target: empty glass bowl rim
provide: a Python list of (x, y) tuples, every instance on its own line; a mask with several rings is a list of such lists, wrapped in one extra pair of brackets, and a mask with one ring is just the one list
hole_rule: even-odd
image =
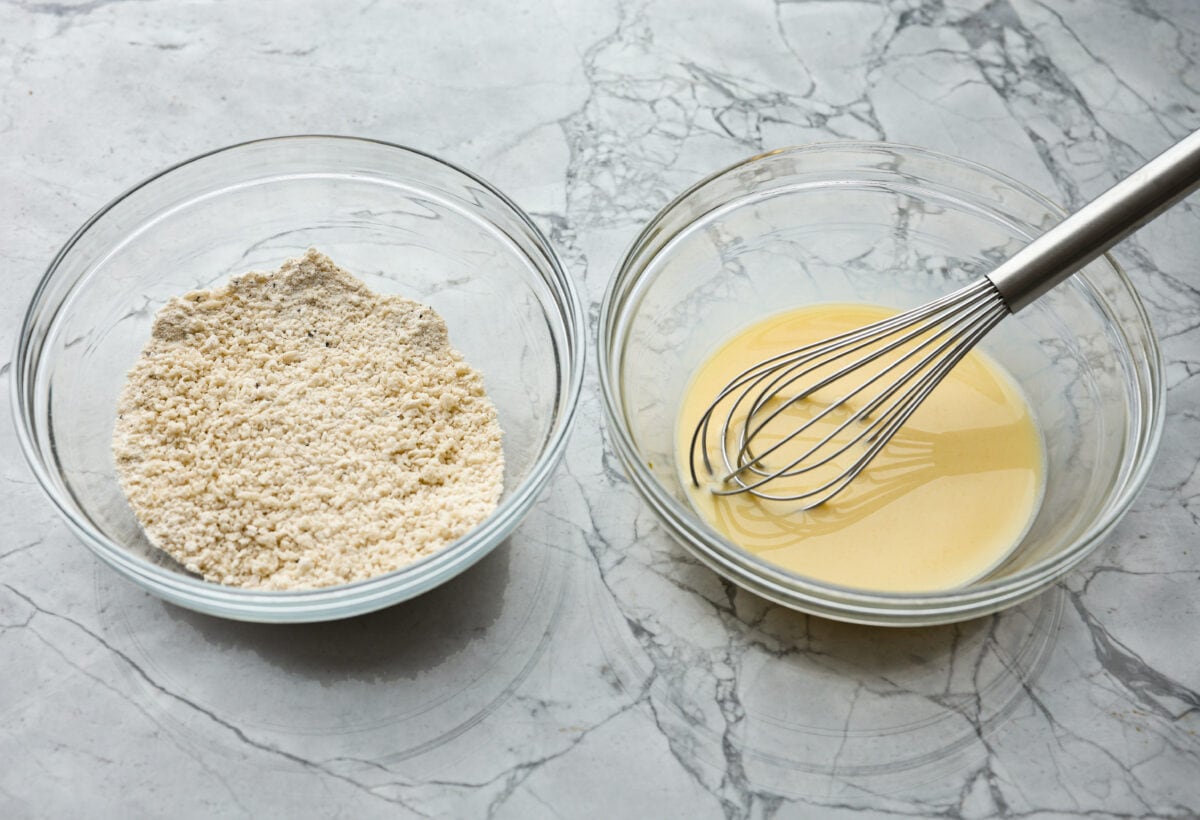
[[(1163, 429), (1165, 396), (1160, 349), (1144, 305), (1124, 270), (1109, 254), (1103, 257), (1131, 305), (1141, 330), (1139, 345), (1132, 345), (1128, 331), (1118, 322), (1109, 322), (1127, 352), (1139, 347), (1145, 351), (1145, 374), (1138, 373), (1134, 423), (1126, 428), (1126, 446), (1134, 450), (1123, 463), (1126, 467), (1110, 491), (1101, 515), (1066, 549), (1011, 576), (965, 588), (921, 593), (875, 592), (825, 583), (772, 565), (718, 534), (687, 505), (665, 490), (641, 460), (626, 421), (623, 389), (618, 378), (617, 344), (624, 344), (619, 332), (629, 312), (629, 301), (638, 299), (640, 279), (659, 253), (676, 237), (708, 214), (700, 214), (667, 237), (659, 234), (662, 225), (684, 203), (714, 183), (774, 157), (841, 153), (861, 159), (884, 153), (908, 155), (997, 182), (1060, 219), (1068, 214), (1063, 208), (1018, 180), (983, 164), (915, 146), (877, 141), (828, 141), (776, 149), (754, 155), (707, 176), (690, 186), (657, 212), (628, 247), (602, 298), (597, 329), (598, 369), (605, 414), (614, 445), (634, 484), (675, 535), (697, 550), (708, 565), (721, 565), (755, 591), (779, 602), (815, 606), (847, 620), (867, 622), (926, 622), (931, 616), (981, 614), (1029, 597), (1086, 557), (1128, 509), (1147, 480)], [(1084, 282), (1108, 319), (1116, 319), (1111, 302), (1091, 282), (1085, 271), (1075, 275)], [(646, 256), (645, 248), (653, 238), (658, 248)], [(736, 199), (720, 203), (724, 209)]]
[[(548, 240), (524, 210), (499, 189), (472, 172), (425, 151), (377, 139), (331, 134), (295, 134), (249, 140), (202, 152), (148, 176), (107, 202), (81, 225), (56, 253), (34, 290), (22, 320), (15, 350), (10, 400), (18, 444), (39, 485), (77, 536), (106, 562), (124, 574), (140, 579), (171, 599), (211, 613), (251, 620), (308, 620), (303, 616), (325, 607), (333, 618), (357, 602), (386, 598), (388, 603), (404, 599), (387, 593), (412, 588), (414, 595), (441, 582), (444, 570), (471, 561), (510, 532), (534, 502), (560, 460), (574, 422), (583, 383), (587, 343), (586, 320), (578, 291)], [(564, 329), (565, 354), (555, 357), (560, 362), (556, 406), (562, 412), (529, 473), (482, 523), (438, 552), (384, 575), (335, 586), (300, 590), (260, 590), (221, 585), (168, 570), (129, 553), (78, 515), (44, 459), (35, 429), (44, 422), (33, 419), (33, 381), (44, 364), (45, 338), (34, 348), (32, 330), (45, 308), (57, 313), (79, 284), (75, 282), (61, 300), (43, 303), (61, 265), (83, 237), (123, 202), (137, 196), (153, 196), (155, 184), (185, 168), (254, 147), (304, 142), (370, 146), (404, 153), (451, 171), (493, 196), (528, 233), (546, 263), (538, 263)]]

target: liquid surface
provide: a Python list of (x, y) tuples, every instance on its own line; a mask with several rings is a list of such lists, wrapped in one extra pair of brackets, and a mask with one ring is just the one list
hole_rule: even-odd
[[(863, 590), (913, 592), (944, 590), (971, 582), (997, 566), (1014, 548), (1032, 521), (1040, 501), (1044, 470), (1043, 445), (1031, 411), (1015, 383), (998, 365), (976, 350), (963, 359), (899, 430), (889, 444), (843, 492), (810, 512), (795, 512), (799, 502), (766, 501), (747, 494), (716, 496), (709, 489), (716, 485), (696, 460), (701, 486), (691, 484), (688, 456), (692, 433), (705, 410), (729, 380), (749, 366), (800, 345), (818, 341), (892, 315), (894, 311), (872, 306), (843, 304), (807, 307), (766, 319), (730, 340), (699, 368), (684, 396), (677, 434), (677, 465), (693, 506), (720, 534), (761, 558), (799, 575)], [(822, 392), (784, 409), (755, 450), (760, 452), (846, 391)], [(782, 478), (768, 485), (772, 494), (783, 495), (812, 489), (812, 475)], [(839, 424), (830, 417), (814, 424), (815, 436), (825, 435)], [(716, 438), (708, 447), (716, 474), (723, 474)], [(787, 464), (791, 442), (777, 453)]]

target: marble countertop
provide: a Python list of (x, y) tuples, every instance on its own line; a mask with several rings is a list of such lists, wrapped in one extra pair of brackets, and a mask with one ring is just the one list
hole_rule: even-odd
[[(466, 575), (412, 602), (347, 622), (283, 628), (223, 622), (166, 605), (109, 572), (66, 530), (18, 454), (6, 401), (0, 418), (0, 816), (447, 816), (528, 817), (1181, 816), (1200, 815), (1200, 412), (1200, 203), (1176, 209), (1117, 248), (1161, 335), (1167, 376), (1167, 431), (1147, 488), (1104, 546), (1053, 590), (1004, 614), (955, 626), (902, 631), (856, 627), (796, 615), (734, 590), (686, 558), (628, 486), (602, 436), (593, 356), (571, 445), (551, 488), (508, 542)], [(1200, 124), (1200, 6), (1190, 0), (692, 0), (259, 3), (5, 0), (0, 7), (0, 241), (0, 388), (10, 391), (9, 356), (24, 308), (50, 258), (80, 223), (116, 194), (162, 167), (224, 144), (290, 132), (346, 133), (414, 145), (474, 170), (510, 194), (547, 232), (593, 309), (622, 250), (653, 211), (700, 176), (763, 149), (832, 138), (884, 139), (929, 147), (987, 163), (1069, 205), (1079, 205)]]

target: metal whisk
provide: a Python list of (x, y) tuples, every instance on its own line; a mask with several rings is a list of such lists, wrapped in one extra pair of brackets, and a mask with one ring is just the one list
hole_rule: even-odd
[[(816, 343), (798, 347), (755, 364), (729, 381), (702, 415), (691, 437), (689, 464), (693, 485), (700, 486), (696, 460), (715, 481), (711, 491), (718, 496), (748, 493), (764, 499), (800, 503), (795, 511), (810, 510), (839, 494), (866, 468), (947, 374), (1003, 317), (1022, 309), (1200, 186), (1200, 134), (1199, 130), (1173, 146), (1018, 252), (988, 275), (948, 295), (914, 309)], [(766, 429), (792, 407), (830, 389), (838, 398), (823, 402), (808, 420), (778, 438), (759, 445)], [(797, 446), (803, 452), (784, 456), (780, 465), (767, 460), (822, 422), (834, 425), (832, 431)], [(801, 492), (774, 492), (770, 486), (779, 480), (809, 474), (820, 477)], [(722, 472), (716, 473), (709, 446), (720, 454)]]

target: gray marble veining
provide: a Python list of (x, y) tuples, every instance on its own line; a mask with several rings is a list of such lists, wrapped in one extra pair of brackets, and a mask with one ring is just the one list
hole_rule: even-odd
[[(722, 582), (674, 545), (629, 487), (604, 440), (594, 370), (590, 371), (575, 433), (553, 486), (506, 545), (458, 580), (408, 604), (348, 622), (284, 628), (225, 623), (159, 603), (101, 567), (58, 519), (20, 458), (8, 418), (0, 430), (0, 816), (671, 816), (751, 818), (806, 816), (1195, 816), (1200, 813), (1200, 529), (1200, 234), (1194, 202), (1171, 212), (1116, 249), (1158, 328), (1166, 364), (1168, 416), (1160, 455), (1145, 492), (1099, 551), (1051, 592), (1001, 615), (952, 627), (895, 632), (836, 624), (780, 610)], [(536, 216), (594, 308), (624, 247), (661, 204), (703, 175), (763, 149), (818, 140), (868, 137), (925, 146), (990, 164), (1069, 206), (1080, 204), (1200, 124), (1200, 7), (1190, 0), (741, 0), (472, 3), (254, 3), (0, 1), (0, 246), (7, 276), (0, 304), (0, 385), (7, 393), (16, 328), (42, 270), (71, 232), (107, 200), (154, 171), (199, 152), (249, 138), (296, 132), (348, 133), (414, 145), (481, 173)]]

